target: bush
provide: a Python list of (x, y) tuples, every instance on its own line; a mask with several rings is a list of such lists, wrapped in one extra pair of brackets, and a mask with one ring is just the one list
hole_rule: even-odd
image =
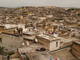
[(4, 52), (4, 47), (0, 47), (0, 54), (3, 54)]

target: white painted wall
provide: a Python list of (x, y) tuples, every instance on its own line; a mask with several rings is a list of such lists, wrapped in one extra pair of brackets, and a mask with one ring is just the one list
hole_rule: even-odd
[[(60, 48), (60, 41), (58, 40), (56, 41), (54, 41), (50, 42), (50, 51), (56, 50)], [(56, 48), (56, 42), (58, 42), (58, 46)]]

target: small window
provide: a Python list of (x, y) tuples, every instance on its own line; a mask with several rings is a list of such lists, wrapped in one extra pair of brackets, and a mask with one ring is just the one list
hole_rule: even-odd
[(58, 47), (58, 42), (56, 42), (56, 47)]
[(0, 38), (0, 43), (2, 43), (2, 38)]

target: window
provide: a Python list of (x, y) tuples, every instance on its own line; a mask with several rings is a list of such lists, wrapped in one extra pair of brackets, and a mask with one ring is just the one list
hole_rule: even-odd
[(0, 38), (0, 43), (2, 43), (2, 38)]
[(56, 42), (56, 47), (58, 47), (58, 42)]

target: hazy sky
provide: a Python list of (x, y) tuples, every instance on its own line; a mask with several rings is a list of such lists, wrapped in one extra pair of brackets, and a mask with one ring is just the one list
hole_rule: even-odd
[(67, 7), (79, 7), (80, 9), (80, 0), (0, 0), (0, 7), (16, 7), (20, 6), (18, 7), (23, 6), (54, 6)]

